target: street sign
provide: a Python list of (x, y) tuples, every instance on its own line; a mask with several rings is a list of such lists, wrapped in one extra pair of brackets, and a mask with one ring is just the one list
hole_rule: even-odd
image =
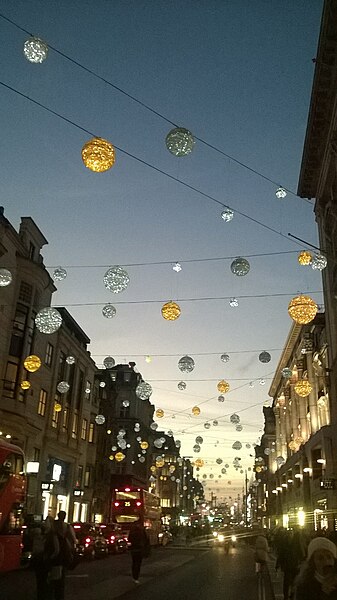
[(335, 479), (329, 478), (331, 479), (324, 479), (320, 480), (320, 487), (321, 489), (330, 490), (334, 490), (335, 488)]

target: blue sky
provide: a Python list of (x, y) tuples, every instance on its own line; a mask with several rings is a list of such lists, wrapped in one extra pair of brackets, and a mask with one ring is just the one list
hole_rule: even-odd
[[(109, 353), (117, 362), (134, 360), (143, 376), (153, 387), (152, 403), (166, 412), (159, 425), (182, 440), (182, 455), (193, 456), (194, 439), (199, 433), (205, 439), (199, 456), (207, 462), (199, 476), (207, 475), (206, 492), (213, 490), (222, 498), (242, 491), (243, 475), (232, 468), (233, 457), (240, 455), (244, 469), (252, 466), (251, 452), (244, 444), (256, 442), (263, 426), (262, 407), (291, 323), (287, 313), (288, 300), (297, 293), (321, 290), (320, 274), (297, 264), (296, 251), (303, 249), (287, 237), (288, 232), (314, 244), (318, 243), (312, 205), (290, 193), (283, 201), (275, 197), (276, 186), (198, 141), (192, 154), (180, 159), (170, 155), (164, 144), (170, 124), (51, 50), (45, 63), (33, 66), (23, 58), (22, 47), (27, 35), (0, 17), (1, 47), (1, 81), (131, 154), (275, 230), (275, 233), (236, 213), (231, 224), (221, 221), (221, 206), (118, 151), (115, 166), (103, 175), (90, 172), (81, 161), (81, 147), (91, 136), (1, 86), (2, 174), (2, 200), (7, 218), (18, 228), (21, 216), (32, 216), (50, 243), (44, 250), (45, 265), (66, 266), (69, 276), (58, 285), (53, 304), (66, 306), (92, 340), (90, 349), (98, 366)], [(0, 13), (181, 126), (280, 185), (296, 192), (308, 111), (322, 7), (322, 1), (292, 1), (161, 0), (65, 1), (53, 2), (1, 0)], [(102, 280), (108, 265), (135, 265), (126, 267), (131, 279), (128, 289), (117, 297), (105, 290)], [(230, 271), (230, 260), (194, 262), (190, 260), (292, 252), (248, 259), (252, 267), (247, 277), (235, 277)], [(161, 318), (160, 309), (163, 301), (195, 298), (181, 303), (182, 314), (178, 322), (168, 323)], [(176, 388), (181, 375), (176, 363), (185, 353), (195, 357), (196, 369), (185, 378), (188, 387), (183, 393)], [(223, 404), (217, 403), (217, 379), (228, 379), (232, 390)], [(105, 302), (113, 302), (118, 315), (108, 322), (100, 313)], [(243, 431), (238, 434), (228, 420), (233, 411), (241, 415)], [(239, 308), (230, 309), (226, 296), (263, 296), (239, 300)], [(270, 349), (273, 360), (266, 366), (259, 362), (258, 353)], [(219, 478), (218, 456), (231, 467)], [(191, 406), (200, 405), (201, 416), (191, 417)], [(238, 439), (245, 447), (238, 454), (231, 446)], [(171, 269), (175, 260), (183, 264), (180, 274)], [(226, 366), (219, 360), (222, 352), (231, 354)], [(218, 420), (219, 424), (205, 431), (204, 422)], [(267, 378), (264, 387), (257, 383), (260, 377)], [(162, 261), (173, 262), (165, 265), (147, 264)], [(145, 355), (152, 355), (152, 363), (146, 363)]]

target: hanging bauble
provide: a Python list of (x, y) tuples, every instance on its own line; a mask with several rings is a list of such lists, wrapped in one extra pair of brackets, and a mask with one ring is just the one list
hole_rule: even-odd
[(236, 450), (240, 450), (242, 447), (242, 443), (239, 441), (235, 441), (232, 446), (232, 448)]
[(62, 323), (62, 318), (59, 312), (55, 308), (47, 307), (40, 310), (37, 314), (35, 318), (35, 324), (37, 328), (41, 333), (50, 334), (54, 333), (61, 327)]
[(223, 395), (219, 395), (218, 398), (218, 402), (222, 403), (223, 402), (225, 401), (225, 397)]
[(293, 440), (292, 440), (288, 443), (288, 448), (289, 446), (290, 450), (295, 451), (297, 450), (297, 445), (295, 441)]
[(264, 378), (260, 378), (259, 380), (259, 384), (262, 386), (264, 386), (266, 384), (266, 380)]
[(11, 284), (13, 278), (11, 273), (8, 269), (2, 268), (0, 268), (0, 287), (5, 287)]
[(145, 358), (145, 362), (148, 363), (148, 364), (152, 362), (152, 356), (148, 355), (146, 355)]
[(234, 298), (230, 298), (229, 302), (229, 306), (232, 308), (238, 307), (239, 303), (237, 299), (238, 298), (232, 297)]
[(301, 251), (298, 255), (298, 263), (303, 266), (307, 266), (307, 265), (311, 264), (313, 258), (312, 254), (308, 251), (304, 250), (305, 251)]
[(193, 451), (196, 453), (199, 453), (201, 449), (201, 447), (197, 444), (196, 443), (193, 447)]
[(294, 387), (295, 392), (301, 397), (307, 397), (311, 392), (313, 388), (309, 381), (305, 379), (300, 379), (302, 380), (298, 380)]
[(66, 363), (70, 365), (73, 365), (75, 362), (75, 358), (72, 356), (70, 355), (66, 357)]
[(100, 173), (108, 170), (115, 164), (115, 150), (112, 144), (108, 141), (99, 137), (95, 137), (86, 142), (83, 147), (81, 153), (83, 162), (86, 167), (92, 171)]
[(201, 436), (197, 436), (195, 439), (195, 442), (198, 444), (202, 444), (203, 442), (203, 438)]
[(270, 450), (269, 448), (265, 448), (264, 450), (264, 454), (267, 456), (269, 456), (271, 451)]
[(140, 447), (145, 450), (149, 447), (149, 445), (147, 441), (141, 441), (140, 443)]
[(23, 363), (26, 370), (30, 372), (34, 372), (38, 370), (41, 366), (41, 360), (38, 356), (34, 355), (27, 356)]
[(313, 270), (317, 270), (321, 271), (325, 269), (327, 265), (327, 260), (325, 256), (321, 254), (315, 254), (312, 259), (311, 266)]
[(291, 378), (293, 373), (292, 374), (292, 369), (288, 368), (289, 367), (284, 367), (281, 372), (282, 373), (282, 377), (286, 379), (290, 379)]
[(180, 127), (178, 127), (173, 129), (167, 134), (166, 139), (166, 146), (170, 153), (178, 157), (186, 156), (192, 152), (195, 142), (192, 133), (187, 129)]
[(161, 439), (162, 438), (158, 438), (156, 439), (155, 439), (153, 443), (154, 443), (154, 445), (157, 449), (161, 449), (163, 445), (163, 443)]
[(186, 355), (181, 358), (180, 359), (178, 363), (178, 367), (180, 371), (185, 373), (189, 373), (193, 371), (195, 367), (195, 363), (192, 357)]
[(130, 401), (127, 399), (126, 399), (122, 401), (122, 405), (125, 409), (126, 408), (130, 406)]
[(175, 444), (176, 448), (180, 448), (181, 446), (181, 441), (179, 440), (175, 440)]
[(275, 194), (278, 199), (282, 199), (286, 197), (287, 196), (287, 192), (286, 191), (283, 187), (279, 187), (276, 191)]
[(57, 412), (61, 412), (62, 410), (62, 405), (60, 403), (56, 402), (55, 401), (54, 407), (54, 411)]
[(288, 306), (288, 312), (290, 316), (296, 323), (301, 324), (306, 324), (312, 321), (315, 317), (317, 313), (318, 308), (316, 303), (308, 296), (300, 295), (293, 298), (290, 302)]
[(145, 458), (144, 456), (140, 456), (139, 459), (139, 461), (140, 463), (144, 463), (146, 459)]
[(182, 269), (181, 264), (178, 262), (174, 263), (174, 264), (172, 268), (175, 272), (179, 273)]
[(237, 430), (235, 431), (241, 432), (243, 430), (243, 426), (241, 424), (237, 424), (235, 429)]
[(149, 399), (152, 394), (152, 388), (150, 384), (144, 381), (141, 381), (137, 386), (135, 391), (138, 398), (139, 398), (144, 401)]
[[(156, 410), (155, 414), (157, 418), (163, 418), (165, 413), (164, 414), (164, 410), (159, 408), (159, 409)], [(153, 430), (153, 427), (152, 428)]]
[(105, 288), (112, 292), (116, 294), (121, 292), (125, 290), (129, 283), (130, 279), (128, 273), (122, 267), (118, 266), (113, 266), (108, 269), (105, 274), (103, 278)]
[(204, 466), (204, 460), (200, 458), (196, 458), (198, 459), (195, 459), (194, 464), (196, 467), (201, 468)]
[[(158, 424), (156, 422), (152, 422), (150, 425), (150, 429), (154, 431), (156, 431), (158, 428)], [(161, 418), (162, 417), (164, 416), (164, 411), (162, 411), (162, 409), (157, 409), (160, 410), (163, 414), (161, 414)]]
[(20, 386), (23, 390), (27, 390), (31, 387), (31, 383), (27, 380), (23, 380), (20, 385)]
[(259, 354), (259, 361), (262, 363), (269, 363), (271, 360), (271, 356), (269, 352), (263, 351)]
[(233, 424), (238, 424), (240, 421), (240, 416), (234, 413), (230, 417), (230, 422)]
[(211, 425), (209, 422), (205, 422), (204, 424), (204, 428), (206, 429), (210, 429)]
[(112, 369), (115, 365), (115, 361), (113, 357), (109, 356), (103, 360), (103, 364), (106, 369)]
[(217, 458), (216, 461), (216, 463), (220, 465), (221, 463), (222, 465), (223, 460), (221, 458)]
[(224, 380), (220, 380), (217, 385), (217, 388), (220, 393), (226, 393), (229, 391), (230, 387), (229, 383), (228, 382)]
[(102, 425), (104, 424), (106, 419), (105, 419), (104, 415), (100, 414), (98, 414), (97, 416), (96, 414), (95, 421), (97, 425)]
[(230, 358), (229, 354), (225, 353), (223, 354), (222, 354), (220, 358), (222, 362), (226, 363), (229, 362)]
[(221, 214), (221, 218), (225, 221), (223, 222), (229, 222), (233, 219), (234, 215), (234, 211), (230, 208), (228, 207), (224, 207), (224, 209)]
[(156, 467), (159, 468), (163, 467), (165, 463), (164, 458), (160, 456), (157, 456), (155, 462)]
[(166, 432), (169, 437), (173, 437), (173, 431), (171, 430), (169, 430)]
[(194, 406), (191, 411), (194, 416), (196, 416), (200, 415), (201, 410), (200, 409), (198, 406)]
[(55, 281), (60, 281), (64, 280), (67, 276), (67, 271), (63, 268), (59, 266), (60, 267), (55, 268), (55, 269), (53, 272), (52, 276)]
[(117, 452), (115, 455), (115, 460), (118, 462), (120, 462), (124, 460), (125, 458), (125, 454), (122, 452)]
[(180, 381), (177, 385), (178, 389), (181, 390), (181, 391), (186, 389), (186, 383), (184, 381)]
[(30, 62), (35, 64), (39, 64), (43, 63), (46, 59), (48, 54), (48, 45), (44, 41), (37, 37), (34, 36), (26, 40), (24, 44), (23, 51), (25, 58)]
[(65, 381), (62, 381), (57, 384), (57, 391), (61, 394), (67, 393), (69, 391), (70, 387), (69, 383)]
[(285, 461), (284, 457), (280, 456), (279, 455), (276, 459), (276, 462), (279, 467), (283, 466), (284, 465), (286, 461)]
[(294, 441), (298, 445), (296, 446), (301, 446), (304, 442), (304, 438), (301, 436), (297, 436)]
[(181, 311), (180, 306), (176, 303), (172, 301), (166, 303), (162, 306), (161, 311), (162, 315), (165, 320), (173, 321), (179, 318)]
[(212, 426), (217, 426), (218, 424), (218, 420), (213, 420), (212, 424), (214, 425)]
[(109, 303), (105, 305), (102, 310), (102, 314), (105, 318), (109, 318), (110, 319), (114, 317), (115, 317), (116, 313), (117, 312), (115, 307), (110, 303)]
[(233, 274), (237, 276), (243, 276), (247, 275), (250, 269), (250, 265), (247, 259), (246, 259), (242, 257), (238, 257), (231, 263), (231, 267), (230, 267)]

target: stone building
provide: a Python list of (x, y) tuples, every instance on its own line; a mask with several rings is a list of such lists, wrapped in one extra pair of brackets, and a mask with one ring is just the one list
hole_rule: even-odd
[[(50, 335), (39, 332), (35, 325), (36, 314), (42, 308), (49, 307), (55, 287), (53, 281), (44, 265), (40, 250), (48, 242), (30, 217), (22, 218), (18, 233), (0, 210), (0, 274), (9, 271), (12, 277), (11, 283), (0, 286), (0, 435), (11, 440), (25, 450), (28, 479), (27, 512), (55, 516), (59, 509), (65, 509), (70, 520), (90, 518), (92, 494), (92, 474), (95, 463), (95, 429), (94, 420), (97, 410), (92, 392), (96, 367), (87, 349), (89, 339), (65, 308), (60, 308), (59, 312), (62, 317), (62, 325), (58, 331)], [(41, 363), (40, 369), (30, 373), (24, 366), (24, 358), (31, 355), (39, 356)], [(61, 395), (56, 389), (61, 380), (69, 383), (69, 392)], [(67, 359), (70, 355), (74, 357), (74, 364), (68, 364)]]

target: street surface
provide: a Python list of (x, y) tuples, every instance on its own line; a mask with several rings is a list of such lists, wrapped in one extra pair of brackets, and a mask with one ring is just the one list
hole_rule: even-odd
[[(243, 545), (231, 550), (226, 556), (222, 548), (170, 546), (165, 548), (160, 547), (152, 550), (151, 556), (143, 561), (139, 585), (134, 584), (130, 574), (131, 558), (129, 554), (112, 556), (91, 562), (83, 562), (73, 571), (68, 573), (66, 581), (66, 600), (112, 600), (116, 598), (123, 600), (183, 600), (194, 598), (202, 600), (257, 600), (257, 586), (253, 551), (250, 547)], [(2, 575), (0, 579), (0, 600), (35, 600), (35, 577), (31, 570), (27, 569)]]

